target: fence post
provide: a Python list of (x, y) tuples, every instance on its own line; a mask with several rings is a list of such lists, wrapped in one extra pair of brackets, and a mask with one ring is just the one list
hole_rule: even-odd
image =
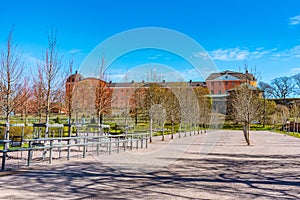
[(53, 155), (53, 147), (52, 149), (53, 144), (53, 140), (50, 140), (50, 144), (49, 155), (49, 163), (51, 164), (52, 163)]
[(70, 139), (67, 140), (68, 147), (68, 151), (67, 160), (70, 160)]
[(126, 136), (123, 142), (124, 150), (125, 152), (126, 150), (128, 138)]
[(86, 142), (86, 138), (83, 139), (84, 144), (82, 145), (84, 145), (83, 148), (83, 158), (87, 157), (86, 156), (87, 147), (85, 146), (87, 145)]
[(112, 141), (112, 137), (109, 137), (109, 155), (111, 155), (111, 149)]
[(148, 138), (147, 134), (145, 134), (146, 138), (146, 148), (148, 148)]
[(143, 148), (143, 135), (141, 135), (141, 148)]
[(119, 153), (119, 146), (120, 140), (118, 136), (117, 143), (117, 153)]
[(32, 148), (31, 150), (32, 146), (32, 141), (29, 141), (29, 146), (28, 155), (27, 162), (27, 166), (30, 166), (32, 154)]
[(5, 143), (7, 143), (5, 140), (3, 144), (4, 146), (2, 160), (2, 166), (1, 170), (4, 171), (5, 170), (5, 166), (7, 154), (7, 144)]
[(131, 145), (130, 146), (132, 147), (130, 147), (132, 151), (133, 147), (132, 149), (133, 143), (133, 135), (131, 135)]

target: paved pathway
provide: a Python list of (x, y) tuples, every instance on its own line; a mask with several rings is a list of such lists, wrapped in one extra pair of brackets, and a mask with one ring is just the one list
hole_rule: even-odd
[(193, 199), (300, 199), (300, 139), (269, 132), (251, 132), (252, 146), (246, 146), (241, 131), (212, 131), (206, 134), (177, 138), (173, 140), (159, 141), (160, 138), (155, 138), (154, 142), (146, 149), (134, 150), (111, 155), (90, 156), (85, 159), (73, 160), (69, 162), (56, 161), (51, 165), (34, 166), (29, 169), (20, 170), (16, 174), (10, 175), (0, 174), (0, 199), (30, 199), (34, 198), (39, 199)]

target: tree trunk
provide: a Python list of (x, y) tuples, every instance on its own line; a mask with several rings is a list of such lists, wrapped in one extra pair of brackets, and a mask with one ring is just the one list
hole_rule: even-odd
[(248, 146), (249, 144), (250, 146), (250, 133), (249, 135), (250, 131), (250, 124), (247, 123), (243, 125), (243, 131), (245, 140)]
[(69, 113), (68, 126), (68, 137), (71, 137), (71, 125), (72, 115), (73, 114)]
[(180, 121), (179, 130), (179, 138), (181, 138), (181, 126), (182, 126)]
[(151, 116), (150, 117), (150, 144), (152, 141), (152, 130), (153, 126), (152, 128), (153, 124), (153, 120)]
[(136, 127), (138, 123), (138, 118), (137, 109), (135, 109), (135, 123)]
[(165, 138), (164, 137), (164, 124), (163, 122), (162, 129), (162, 140), (163, 142)]
[(171, 133), (171, 139), (175, 138), (174, 137), (174, 120), (172, 120), (171, 123), (172, 128)]

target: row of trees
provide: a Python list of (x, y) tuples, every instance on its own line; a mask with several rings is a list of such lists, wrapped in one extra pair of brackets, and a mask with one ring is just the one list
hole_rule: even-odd
[[(40, 123), (45, 123), (46, 130), (44, 134), (48, 134), (48, 126), (51, 111), (55, 110), (63, 110), (68, 114), (70, 124), (75, 110), (80, 108), (85, 103), (93, 109), (89, 111), (92, 115), (96, 114), (99, 124), (102, 124), (103, 115), (111, 113), (111, 105), (113, 101), (112, 90), (106, 82), (104, 58), (102, 58), (101, 64), (98, 66), (99, 76), (89, 87), (83, 84), (81, 86), (75, 84), (68, 88), (70, 92), (66, 93), (65, 81), (68, 76), (72, 74), (73, 60), (69, 61), (69, 73), (63, 68), (62, 57), (58, 54), (57, 45), (57, 33), (53, 29), (47, 33), (48, 45), (40, 60), (36, 64), (36, 72), (26, 72), (24, 61), (22, 55), (13, 42), (13, 29), (9, 34), (7, 41), (7, 48), (4, 48), (1, 53), (1, 107), (5, 116), (6, 128), (5, 139), (9, 139), (10, 118), (12, 113), (20, 113), (24, 117), (25, 123), (28, 113), (38, 115)], [(158, 122), (163, 128), (166, 121), (172, 123), (172, 139), (175, 124), (184, 124), (194, 128), (200, 124), (207, 124), (210, 118), (211, 102), (206, 96), (208, 91), (200, 87), (192, 89), (191, 87), (177, 83), (171, 87), (164, 87), (154, 82), (135, 89), (133, 95), (129, 96), (127, 107), (127, 113), (133, 115), (137, 118), (138, 115), (147, 116), (150, 121), (150, 131), (152, 137), (152, 127), (153, 121)], [(92, 94), (90, 99), (85, 94)], [(30, 79), (28, 74), (33, 74)], [(127, 125), (126, 118), (125, 119), (125, 125)]]
[(40, 61), (37, 58), (36, 67), (36, 71), (29, 71), (25, 64), (25, 60), (13, 40), (13, 28), (10, 32), (6, 41), (6, 46), (1, 50), (0, 65), (0, 103), (2, 114), (0, 115), (4, 116), (6, 127), (4, 139), (9, 139), (10, 127), (10, 119), (13, 114), (19, 113), (23, 116), (26, 124), (28, 113), (39, 115), (39, 122), (44, 122), (46, 125), (46, 129), (45, 134), (48, 134), (48, 127), (51, 110), (61, 107), (57, 104), (60, 104), (64, 98), (64, 91), (63, 87), (66, 73), (63, 72), (62, 63), (62, 57), (58, 56), (56, 33), (53, 29), (47, 33), (48, 45)]
[(150, 124), (150, 142), (152, 139), (153, 123), (155, 122), (161, 126), (162, 134), (162, 140), (164, 140), (164, 126), (167, 121), (171, 124), (171, 138), (173, 138), (175, 124), (179, 124), (179, 130), (183, 124), (187, 131), (187, 125), (189, 129), (196, 131), (196, 128), (200, 125), (205, 125), (209, 124), (211, 113), (211, 100), (207, 96), (208, 92), (206, 88), (198, 87), (194, 88), (190, 87), (184, 83), (174, 83), (173, 85), (163, 86), (158, 83), (153, 82), (145, 85), (135, 90), (130, 99), (130, 112), (132, 117), (136, 118), (139, 116), (147, 116)]
[(228, 114), (233, 117), (235, 121), (243, 125), (243, 131), (247, 144), (250, 145), (250, 136), (249, 132), (251, 123), (257, 122), (264, 125), (267, 124), (275, 126), (275, 129), (277, 124), (282, 128), (285, 124), (290, 122), (296, 124), (300, 116), (300, 102), (296, 100), (287, 105), (283, 103), (285, 99), (279, 99), (278, 104), (272, 99), (266, 99), (263, 91), (245, 84), (243, 84), (231, 92), (228, 99)]
[(286, 99), (286, 98), (300, 95), (300, 73), (299, 73), (289, 77), (279, 77), (272, 80), (270, 84), (263, 82), (259, 82), (258, 87), (259, 89), (263, 91), (263, 94), (265, 98), (271, 98), (280, 99), (283, 105)]

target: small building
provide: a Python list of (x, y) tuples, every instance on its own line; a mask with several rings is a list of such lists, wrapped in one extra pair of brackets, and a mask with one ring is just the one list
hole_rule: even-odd
[(237, 72), (227, 70), (222, 72), (214, 73), (210, 74), (206, 79), (206, 84), (209, 91), (212, 96), (219, 96), (217, 97), (223, 96), (228, 94), (228, 91), (240, 85), (245, 83), (251, 85), (255, 87), (257, 86), (257, 81), (253, 74), (249, 73), (248, 73), (247, 69), (245, 73)]
[(243, 84), (247, 84), (251, 86), (256, 87), (257, 85), (257, 81), (253, 74), (249, 73), (248, 73), (247, 69), (245, 73), (226, 70), (221, 72), (215, 73), (211, 73), (206, 79), (206, 86), (208, 90), (213, 101), (212, 109), (216, 112), (219, 113), (226, 114), (227, 112), (227, 104), (229, 92), (235, 88), (238, 87)]

